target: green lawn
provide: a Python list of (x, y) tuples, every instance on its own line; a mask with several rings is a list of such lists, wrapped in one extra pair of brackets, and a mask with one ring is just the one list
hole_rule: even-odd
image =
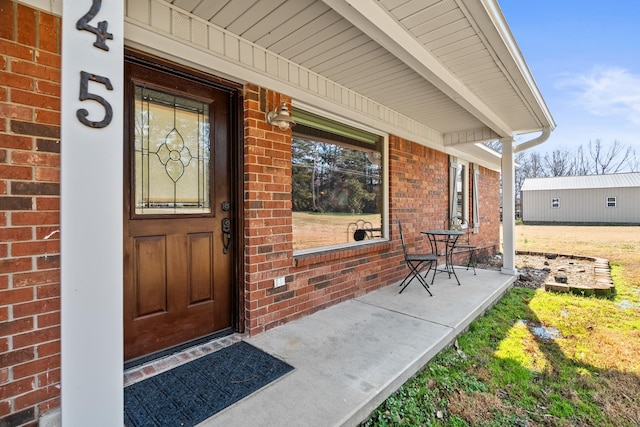
[[(517, 249), (595, 256), (610, 258), (617, 294), (609, 300), (519, 288), (513, 288), (493, 309), (470, 325), (469, 330), (457, 339), (458, 346), (444, 351), (428, 364), (423, 371), (403, 386), (376, 410), (364, 426), (407, 425), (412, 426), (640, 426), (640, 292), (638, 227), (600, 227), (596, 230), (578, 227), (570, 230), (565, 228), (517, 226)], [(540, 328), (557, 334), (558, 338), (550, 339), (535, 334)]]

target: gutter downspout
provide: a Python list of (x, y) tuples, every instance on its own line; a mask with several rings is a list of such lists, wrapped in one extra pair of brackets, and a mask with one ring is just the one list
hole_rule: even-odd
[(526, 150), (543, 143), (549, 138), (551, 131), (550, 127), (548, 126), (543, 128), (542, 129), (542, 133), (538, 137), (528, 141), (521, 143), (514, 147), (514, 154)]
[(551, 130), (550, 127), (544, 127), (541, 134), (538, 137), (515, 146), (513, 144), (513, 137), (499, 139), (502, 145), (502, 167), (503, 189), (502, 195), (503, 217), (503, 267), (501, 273), (514, 276), (518, 275), (515, 265), (515, 171), (514, 156), (515, 154), (543, 143), (549, 138)]

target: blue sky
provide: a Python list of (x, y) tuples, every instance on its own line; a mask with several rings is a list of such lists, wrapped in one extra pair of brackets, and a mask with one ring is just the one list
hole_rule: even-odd
[(587, 146), (588, 142), (600, 139), (606, 146), (617, 140), (626, 145), (631, 145), (640, 156), (640, 0), (498, 0), (504, 15), (545, 100), (557, 124), (557, 128), (546, 143), (537, 150), (542, 153), (561, 148), (573, 150), (580, 145)]

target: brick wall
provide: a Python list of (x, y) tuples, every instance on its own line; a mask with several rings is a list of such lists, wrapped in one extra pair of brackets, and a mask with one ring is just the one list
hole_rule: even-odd
[[(502, 251), (499, 246), (500, 222), (500, 173), (495, 171), (480, 167), (478, 186), (478, 191), (480, 199), (479, 209), (480, 223), (479, 233), (473, 236), (473, 243), (478, 246), (486, 246), (495, 245), (495, 251)], [(489, 252), (493, 254), (494, 250)]]
[[(382, 286), (395, 280), (397, 275), (389, 272), (389, 243), (378, 244), (366, 249), (360, 248), (336, 251), (328, 251), (308, 257), (293, 259), (292, 203), (291, 198), (291, 131), (283, 132), (265, 122), (265, 113), (272, 110), (282, 102), (290, 103), (290, 99), (266, 89), (248, 85), (244, 91), (245, 108), (244, 175), (244, 212), (245, 266), (244, 321), (247, 332), (256, 334)], [(285, 285), (274, 289), (274, 280), (278, 277), (285, 277)], [(398, 269), (399, 259), (392, 263)]]
[(390, 222), (392, 226), (392, 238), (398, 239), (396, 221), (402, 221), (406, 241), (413, 251), (430, 251), (427, 240), (420, 234), (420, 230), (442, 228), (448, 223), (448, 187), (449, 159), (447, 154), (429, 148), (391, 135), (389, 148), (390, 156)]
[(274, 278), (287, 275), (292, 264), (291, 167), (291, 131), (283, 132), (265, 122), (266, 111), (271, 111), (283, 101), (290, 105), (290, 100), (277, 93), (248, 84), (244, 91), (244, 193), (245, 285), (245, 326), (252, 334), (264, 329), (264, 325), (276, 318), (285, 317), (289, 308), (271, 294)]
[[(265, 113), (280, 102), (279, 95), (260, 88), (249, 86), (245, 89), (245, 270), (245, 315), (247, 331), (251, 334), (256, 334), (343, 301), (354, 298), (402, 279), (406, 273), (396, 221), (402, 221), (411, 250), (429, 250), (427, 241), (419, 232), (424, 229), (444, 227), (448, 214), (448, 176), (449, 160), (446, 154), (394, 136), (389, 139), (390, 242), (382, 242), (364, 246), (326, 251), (303, 256), (293, 256), (292, 244), (291, 191), (291, 134), (274, 129), (264, 121)], [(497, 231), (491, 236), (491, 227), (482, 227), (482, 234), (487, 241), (498, 238)], [(273, 288), (273, 280), (280, 276), (285, 276), (285, 286)], [(488, 180), (493, 179), (498, 185), (497, 176), (484, 179), (486, 188), (497, 193), (497, 189), (490, 187)]]
[(60, 18), (7, 0), (0, 0), (0, 425), (34, 425), (40, 413), (59, 406), (60, 352), (59, 186), (60, 176), (59, 134), (60, 130)]
[[(402, 264), (401, 254), (393, 244), (386, 242), (364, 247), (327, 251), (303, 257), (293, 257), (293, 243), (291, 185), (291, 132), (281, 132), (265, 122), (265, 113), (272, 110), (282, 101), (289, 103), (289, 99), (269, 90), (248, 85), (245, 89), (244, 206), (245, 224), (245, 327), (250, 334), (256, 334), (338, 303), (355, 297), (398, 280)], [(274, 289), (275, 277), (285, 277), (285, 285)]]

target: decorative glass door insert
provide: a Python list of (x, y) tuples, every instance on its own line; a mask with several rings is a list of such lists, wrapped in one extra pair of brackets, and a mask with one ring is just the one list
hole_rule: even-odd
[(135, 90), (135, 133), (134, 168), (134, 203), (135, 215), (211, 214), (210, 192), (210, 116), (208, 103), (145, 87), (136, 85)]

